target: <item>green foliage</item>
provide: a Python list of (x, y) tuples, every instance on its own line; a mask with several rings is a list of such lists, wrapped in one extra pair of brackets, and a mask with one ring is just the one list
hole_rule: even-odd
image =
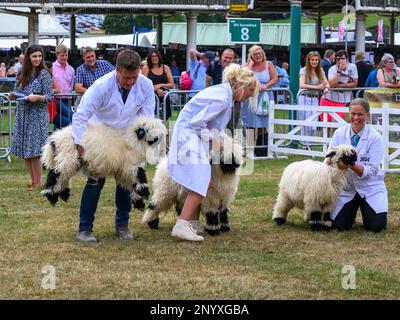
[(141, 28), (145, 28), (152, 29), (152, 16), (140, 15), (106, 15), (104, 20), (103, 27), (107, 35), (108, 34), (131, 34), (133, 29), (134, 21), (136, 24), (136, 30), (139, 30)]

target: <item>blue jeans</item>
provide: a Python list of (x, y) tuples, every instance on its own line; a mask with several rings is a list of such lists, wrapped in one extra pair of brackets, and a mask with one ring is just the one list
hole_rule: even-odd
[(58, 129), (60, 129), (69, 125), (72, 121), (73, 112), (71, 108), (70, 108), (68, 104), (68, 100), (64, 99), (56, 99), (56, 110), (57, 112), (53, 120), (53, 122), (54, 126)]
[[(88, 178), (87, 182), (82, 194), (80, 210), (80, 217), (79, 232), (86, 231), (93, 231), (93, 223), (95, 218), (95, 214), (100, 196), (102, 190), (105, 182), (105, 178), (100, 178), (97, 180), (92, 178)], [(116, 188), (116, 195), (115, 199), (116, 207), (115, 226), (128, 225), (129, 221), (129, 214), (131, 210), (131, 201), (130, 192), (117, 185)]]

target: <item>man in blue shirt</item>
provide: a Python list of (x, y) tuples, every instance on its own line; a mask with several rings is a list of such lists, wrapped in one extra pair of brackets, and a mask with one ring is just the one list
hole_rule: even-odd
[[(190, 49), (190, 60), (189, 64), (190, 76), (193, 81), (192, 85), (191, 90), (203, 90), (206, 86), (206, 70), (214, 60), (214, 52), (208, 51), (201, 53), (194, 49)], [(196, 60), (198, 56), (201, 60)], [(194, 94), (189, 95), (193, 96)]]
[(75, 78), (75, 83), (74, 88), (77, 93), (84, 94), (86, 91), (96, 80), (115, 69), (113, 65), (106, 60), (96, 60), (96, 55), (94, 49), (90, 47), (86, 47), (84, 50), (83, 57), (84, 63), (77, 68)]

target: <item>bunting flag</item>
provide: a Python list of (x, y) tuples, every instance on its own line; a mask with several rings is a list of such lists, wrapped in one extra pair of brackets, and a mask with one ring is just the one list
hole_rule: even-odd
[(133, 41), (132, 43), (134, 47), (136, 44), (136, 40), (135, 42), (136, 38), (136, 35), (137, 37), (136, 32), (136, 23), (134, 20), (133, 27), (133, 31), (132, 29), (133, 37)]
[(378, 43), (382, 43), (383, 41), (383, 20), (378, 20), (378, 32), (377, 41)]
[(343, 42), (344, 38), (344, 22), (342, 19), (340, 22), (339, 20), (338, 36), (338, 40), (339, 42)]

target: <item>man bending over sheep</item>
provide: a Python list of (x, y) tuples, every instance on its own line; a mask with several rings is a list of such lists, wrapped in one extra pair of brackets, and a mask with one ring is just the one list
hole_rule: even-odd
[[(96, 81), (84, 94), (72, 121), (72, 135), (80, 157), (82, 157), (85, 151), (81, 145), (81, 140), (88, 121), (100, 123), (117, 128), (125, 128), (134, 119), (139, 116), (153, 117), (154, 103), (153, 85), (151, 81), (140, 74), (141, 57), (135, 52), (128, 49), (119, 53), (116, 62), (116, 70), (105, 75)], [(79, 231), (77, 239), (83, 242), (97, 242), (93, 234), (93, 224), (98, 201), (106, 178), (98, 178), (89, 176), (81, 198)], [(131, 207), (130, 192), (117, 185), (116, 190), (116, 210), (115, 225), (116, 233), (121, 240), (133, 240), (133, 235), (128, 226)]]

